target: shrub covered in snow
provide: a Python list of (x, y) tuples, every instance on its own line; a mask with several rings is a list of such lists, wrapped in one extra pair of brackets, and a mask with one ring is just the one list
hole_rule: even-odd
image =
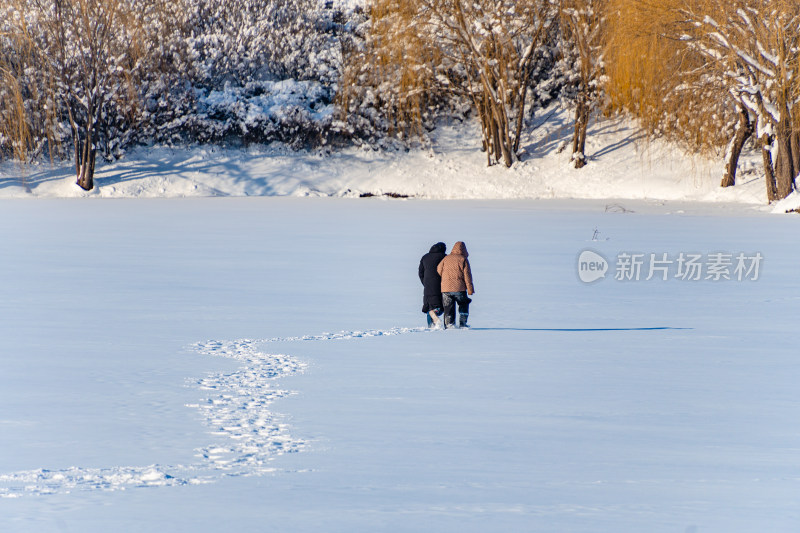
[(317, 81), (299, 81), (289, 79), (280, 81), (249, 82), (244, 87), (228, 85), (219, 90), (196, 89), (196, 110), (183, 125), (183, 129), (190, 132), (196, 140), (217, 142), (240, 138), (244, 142), (266, 142), (277, 140), (295, 146), (327, 142), (326, 133), (332, 126), (334, 115), (331, 88)]
[(267, 2), (256, 0), (180, 0), (185, 8), (172, 19), (180, 21), (179, 30), (170, 35), (162, 47), (186, 58), (185, 72), (164, 71), (143, 90), (144, 109), (138, 142), (228, 142), (261, 143), (280, 141), (296, 147), (324, 144), (349, 132), (335, 116), (333, 102), (339, 78), (342, 49), (346, 48), (358, 24), (364, 17), (359, 2), (321, 2), (317, 0), (282, 0)]

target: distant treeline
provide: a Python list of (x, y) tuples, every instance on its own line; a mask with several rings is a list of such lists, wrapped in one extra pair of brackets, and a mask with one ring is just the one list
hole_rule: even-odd
[(652, 137), (664, 137), (694, 152), (724, 153), (726, 167), (721, 186), (735, 185), (737, 161), (746, 142), (762, 150), (769, 202), (785, 197), (795, 189), (795, 177), (800, 171), (800, 3), (792, 0), (345, 0), (7, 0), (0, 8), (0, 155), (26, 161), (45, 157), (74, 160), (79, 185), (92, 189), (95, 157), (117, 158), (130, 146), (157, 143), (262, 143), (281, 141), (297, 148), (342, 143), (368, 143), (375, 146), (426, 141), (428, 133), (443, 116), (473, 117), (480, 122), (487, 163), (511, 166), (520, 158), (521, 145), (537, 110), (555, 101), (574, 111), (573, 165), (584, 167), (587, 124), (596, 113), (625, 113), (637, 118)]

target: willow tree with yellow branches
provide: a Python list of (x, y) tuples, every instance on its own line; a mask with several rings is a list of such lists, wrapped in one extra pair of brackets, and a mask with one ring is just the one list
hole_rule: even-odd
[(681, 38), (686, 30), (685, 18), (680, 9), (683, 0), (610, 0), (606, 22), (607, 30), (605, 71), (606, 81), (604, 88), (612, 108), (629, 113), (636, 117), (647, 132), (653, 136), (663, 136), (691, 151), (707, 153), (716, 152), (729, 141), (736, 112), (736, 102), (726, 87), (717, 77), (709, 75), (706, 68), (707, 60)]
[(606, 91), (613, 106), (634, 114), (650, 134), (666, 136), (697, 152), (724, 151), (725, 169), (721, 186), (735, 185), (737, 161), (746, 141), (755, 135), (762, 150), (768, 202), (782, 199), (796, 189), (795, 178), (800, 171), (800, 114), (798, 110), (798, 51), (800, 47), (800, 4), (790, 0), (767, 2), (756, 0), (613, 0), (608, 22), (607, 77)]
[(55, 80), (39, 62), (34, 40), (19, 11), (12, 10), (13, 5), (0, 6), (0, 157), (4, 152), (24, 164), (40, 156), (47, 149), (50, 157), (59, 155), (60, 143), (56, 106), (53, 100)]
[(11, 67), (0, 63), (0, 147), (7, 144), (15, 158), (22, 161), (26, 160), (34, 145), (33, 135), (28, 123), (23, 92)]
[(449, 89), (447, 66), (443, 64), (443, 54), (426, 32), (426, 26), (420, 22), (420, 4), (418, 0), (375, 0), (370, 7), (370, 28), (361, 50), (348, 48), (344, 50), (344, 67), (336, 102), (345, 116), (358, 112), (360, 108), (376, 108), (381, 110), (386, 130), (391, 134), (405, 139), (416, 136), (424, 137), (430, 117)]

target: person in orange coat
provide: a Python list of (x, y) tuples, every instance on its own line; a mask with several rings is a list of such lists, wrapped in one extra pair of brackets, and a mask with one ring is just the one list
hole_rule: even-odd
[(472, 300), (468, 296), (474, 295), (474, 288), (468, 254), (466, 246), (461, 240), (454, 244), (450, 254), (439, 263), (437, 270), (441, 278), (441, 285), (445, 322), (445, 327), (453, 327), (455, 320), (455, 308), (458, 303), (459, 321), (459, 327), (467, 327), (467, 323), (469, 311), (469, 305)]

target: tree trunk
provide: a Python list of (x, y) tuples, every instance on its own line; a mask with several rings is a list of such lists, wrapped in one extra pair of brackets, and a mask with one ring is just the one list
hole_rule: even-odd
[(775, 165), (775, 178), (777, 198), (779, 200), (787, 197), (793, 191), (794, 179), (796, 174), (794, 166), (794, 158), (792, 152), (791, 127), (787, 118), (779, 123), (776, 134), (777, 150)]
[(486, 86), (487, 81), (484, 79), (483, 97), (483, 114), (481, 120), (484, 137), (488, 148), (487, 153), (490, 166), (495, 163), (503, 162), (504, 166), (511, 167), (515, 159), (515, 155), (510, 130), (510, 126), (504, 103), (496, 101), (493, 92), (490, 87)]
[(793, 158), (794, 170), (793, 184), (794, 191), (798, 188), (796, 180), (799, 173), (800, 175), (800, 131), (793, 128), (791, 135), (791, 146)]
[(77, 184), (84, 190), (89, 191), (94, 188), (93, 177), (95, 164), (96, 150), (91, 149), (82, 164), (80, 164)]
[(494, 117), (494, 112), (491, 94), (490, 95), (487, 91), (486, 98), (489, 103), (487, 107), (487, 113), (486, 120), (491, 134), (493, 163), (499, 161), (500, 147), (500, 143), (499, 132), (497, 127), (497, 123)]
[(515, 132), (513, 148), (513, 151), (518, 157), (520, 149), (522, 130), (524, 122), (524, 114), (526, 102), (527, 90), (527, 75), (525, 78), (525, 83), (521, 87), (521, 94), (518, 98), (518, 105), (515, 128)]
[(500, 147), (504, 163), (507, 168), (510, 168), (513, 164), (514, 160), (513, 149), (513, 142), (510, 135), (510, 126), (505, 107), (502, 102), (498, 102), (496, 108), (496, 120), (498, 124), (498, 129), (500, 133)]
[(576, 169), (584, 167), (586, 163), (585, 152), (586, 133), (588, 125), (588, 119), (589, 109), (583, 89), (579, 95), (576, 107), (575, 124), (573, 142), (573, 147), (572, 160)]
[(487, 144), (489, 148), (488, 152), (489, 160), (489, 166), (493, 165), (499, 160), (500, 146), (499, 134), (497, 129), (497, 125), (493, 115), (493, 111), (491, 103), (491, 96), (487, 90), (484, 94), (485, 108), (485, 113), (482, 121), (486, 136), (488, 140)]
[[(77, 180), (77, 185), (88, 192), (94, 188), (93, 179), (95, 164), (96, 151), (93, 145), (93, 134), (91, 125), (87, 126), (86, 137), (83, 143), (82, 148), (78, 153), (80, 158), (77, 164), (78, 173)], [(79, 145), (79, 140), (75, 142)]]
[(777, 188), (771, 153), (771, 140), (769, 136), (765, 134), (761, 139), (763, 166), (764, 164), (766, 188), (768, 203), (771, 203), (777, 199)]
[(740, 154), (747, 139), (751, 137), (754, 131), (754, 125), (749, 117), (749, 113), (745, 107), (741, 105), (739, 107), (739, 119), (736, 126), (734, 135), (729, 145), (726, 155), (726, 160), (725, 173), (721, 183), (721, 187), (729, 187), (735, 185), (736, 175)]

